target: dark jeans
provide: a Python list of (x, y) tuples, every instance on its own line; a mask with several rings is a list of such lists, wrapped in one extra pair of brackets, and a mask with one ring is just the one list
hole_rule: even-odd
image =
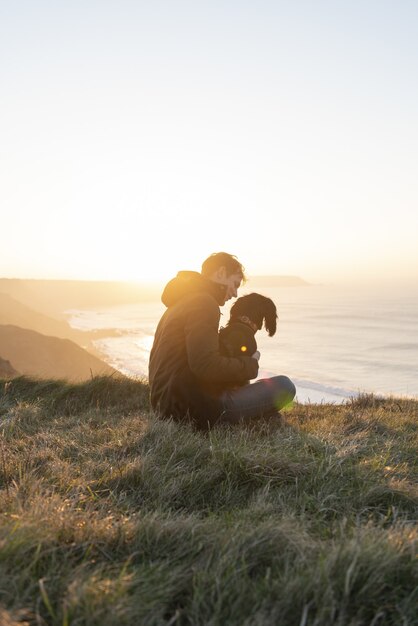
[(246, 421), (252, 418), (256, 419), (273, 415), (290, 403), (294, 399), (296, 392), (296, 388), (292, 381), (286, 376), (279, 375), (271, 378), (261, 379), (253, 384), (249, 384), (239, 388), (224, 392), (220, 398), (224, 409), (219, 421), (219, 423), (236, 423), (240, 421)]

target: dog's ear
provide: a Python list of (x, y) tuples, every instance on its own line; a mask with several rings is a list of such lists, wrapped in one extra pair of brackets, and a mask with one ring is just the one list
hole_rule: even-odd
[(264, 309), (264, 325), (267, 332), (270, 337), (276, 333), (277, 325), (277, 320), (278, 316), (276, 307), (273, 301), (269, 298), (265, 298)]

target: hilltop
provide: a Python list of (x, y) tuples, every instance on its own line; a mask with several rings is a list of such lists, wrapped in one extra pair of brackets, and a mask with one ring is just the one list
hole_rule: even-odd
[[(109, 374), (117, 372), (103, 361), (94, 346), (93, 341), (103, 336), (111, 336), (117, 333), (112, 329), (105, 329), (97, 331), (80, 331), (72, 328), (65, 320), (56, 318), (33, 309), (6, 293), (0, 293), (0, 357), (3, 363), (0, 372), (2, 376), (12, 378), (20, 373), (33, 376), (52, 378), (67, 378), (71, 380), (86, 380), (94, 374)], [(21, 295), (25, 294), (21, 284), (17, 290), (22, 289)], [(8, 362), (6, 366), (4, 359)]]
[(47, 336), (37, 332), (12, 325), (0, 325), (0, 354), (2, 358), (8, 361), (12, 368), (25, 375), (45, 378), (66, 379), (73, 381), (87, 380), (94, 375), (108, 374), (121, 375), (116, 370), (68, 339), (62, 339), (51, 336)]
[(27, 306), (45, 314), (55, 316), (62, 319), (64, 316), (63, 312), (68, 309), (87, 308), (95, 308), (103, 306), (110, 306), (140, 302), (150, 300), (159, 299), (160, 291), (158, 287), (142, 284), (126, 282), (108, 281), (47, 280), (27, 279), (12, 279), (0, 278), (0, 293), (5, 293)]
[(0, 325), (5, 325), (9, 324), (36, 331), (43, 334), (74, 340), (80, 345), (85, 346), (89, 343), (91, 335), (71, 328), (66, 321), (53, 318), (32, 309), (18, 301), (14, 298), (7, 294), (0, 293)]
[(28, 624), (108, 626), (269, 626), (273, 624), (343, 626), (416, 624), (418, 472), (417, 464), (418, 402), (363, 396), (344, 405), (296, 405), (274, 424), (213, 430), (208, 436), (193, 430), (189, 425), (157, 420), (149, 409), (147, 384), (129, 379), (96, 378), (79, 385), (19, 378), (0, 386), (1, 461), (0, 466), (0, 523), (1, 589), (0, 622), (9, 625)]
[(4, 359), (0, 357), (0, 379), (7, 379), (15, 377), (19, 375), (19, 374), (13, 367), (10, 362), (10, 361)]

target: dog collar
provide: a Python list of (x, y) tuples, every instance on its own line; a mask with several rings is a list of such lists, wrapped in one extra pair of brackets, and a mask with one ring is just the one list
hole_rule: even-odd
[(249, 317), (244, 315), (245, 316), (239, 316), (237, 319), (247, 325), (252, 329), (254, 333), (256, 333), (258, 329), (258, 327)]

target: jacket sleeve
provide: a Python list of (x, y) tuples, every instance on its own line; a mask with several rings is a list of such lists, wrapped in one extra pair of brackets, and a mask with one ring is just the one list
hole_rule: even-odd
[(220, 355), (219, 346), (218, 328), (220, 315), (218, 306), (211, 296), (200, 294), (195, 296), (189, 304), (185, 326), (185, 334), (187, 355), (190, 368), (198, 379), (211, 383), (241, 383), (257, 377), (258, 372), (258, 362), (250, 356), (242, 356), (233, 358)]

